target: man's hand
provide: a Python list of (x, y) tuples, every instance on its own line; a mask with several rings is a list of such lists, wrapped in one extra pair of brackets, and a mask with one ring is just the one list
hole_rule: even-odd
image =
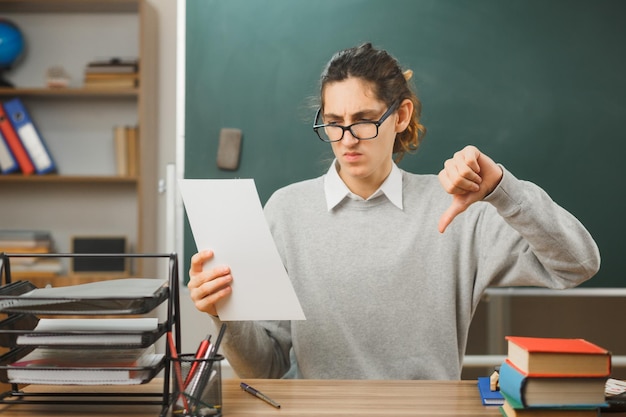
[(456, 216), (464, 211), (473, 203), (481, 200), (495, 189), (503, 175), (502, 169), (490, 158), (471, 145), (455, 153), (453, 157), (444, 163), (444, 167), (438, 175), (439, 180), (446, 192), (453, 195), (452, 203), (439, 219), (438, 229), (442, 234)]
[(214, 316), (218, 315), (216, 304), (231, 294), (232, 290), (231, 284), (233, 280), (229, 266), (218, 266), (205, 272), (203, 267), (206, 262), (214, 258), (214, 252), (210, 250), (205, 250), (193, 255), (191, 259), (191, 263), (189, 272), (190, 280), (187, 286), (190, 292), (190, 296), (196, 308), (200, 311), (202, 311)]

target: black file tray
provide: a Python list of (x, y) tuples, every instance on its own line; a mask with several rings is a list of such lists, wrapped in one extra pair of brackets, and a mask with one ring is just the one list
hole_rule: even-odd
[[(59, 372), (73, 373), (78, 372), (81, 377), (90, 380), (96, 380), (91, 378), (101, 371), (105, 371), (103, 368), (91, 366), (65, 366), (61, 367), (57, 366), (40, 366), (35, 368), (31, 367), (11, 367), (10, 364), (18, 361), (35, 349), (32, 347), (18, 347), (1, 356), (0, 357), (0, 382), (12, 384), (40, 384), (45, 385), (54, 384), (54, 382), (32, 382), (39, 376), (41, 380), (41, 374), (50, 371), (56, 374)], [(125, 372), (132, 373), (133, 382), (128, 385), (145, 384), (151, 380), (164, 368), (166, 361), (164, 353), (157, 361), (151, 365), (127, 366), (115, 366), (107, 367), (106, 371), (111, 371), (115, 373)], [(9, 372), (13, 370), (18, 370), (23, 378), (9, 378)], [(78, 385), (67, 381), (60, 381), (56, 384)], [(110, 381), (97, 385), (121, 385)], [(49, 381), (54, 381), (51, 377)], [(122, 377), (118, 377), (119, 382)]]
[[(0, 288), (0, 313), (19, 313), (65, 315), (75, 315), (79, 313), (83, 315), (111, 315), (144, 314), (151, 311), (167, 299), (169, 295), (169, 288), (164, 286), (160, 288), (150, 296), (140, 297), (126, 297), (122, 295), (114, 297), (104, 297), (90, 296), (86, 297), (57, 295), (51, 296), (28, 296), (32, 290), (38, 289), (30, 284), (19, 288), (25, 292), (17, 294), (4, 295)], [(12, 287), (9, 292), (15, 293), (19, 291)], [(85, 285), (96, 285), (100, 283), (90, 283)], [(55, 290), (66, 288), (61, 286)]]
[[(0, 346), (7, 347), (13, 347), (18, 345), (18, 337), (27, 336), (28, 340), (23, 340), (19, 345), (71, 349), (100, 349), (104, 347), (111, 348), (145, 348), (155, 343), (167, 330), (167, 322), (158, 323), (156, 329), (143, 331), (120, 331), (76, 330), (60, 332), (56, 331), (34, 331), (40, 318), (31, 314), (15, 314), (0, 322)], [(135, 342), (115, 342), (116, 336), (132, 336)], [(88, 341), (94, 337), (108, 341), (104, 344)], [(66, 336), (70, 341), (65, 342), (58, 336)], [(56, 336), (57, 340), (52, 341)]]
[[(9, 316), (0, 322), (0, 346), (12, 348), (0, 358), (0, 381), (9, 383), (11, 389), (0, 394), (0, 404), (66, 404), (89, 405), (157, 405), (161, 407), (160, 417), (167, 415), (172, 399), (170, 388), (170, 349), (166, 342), (165, 354), (156, 363), (146, 366), (91, 368), (90, 371), (118, 370), (141, 373), (138, 383), (148, 383), (163, 370), (163, 389), (158, 392), (129, 393), (122, 389), (127, 385), (120, 385), (119, 392), (84, 391), (85, 385), (75, 392), (38, 392), (34, 390), (27, 392), (20, 389), (19, 381), (11, 381), (8, 377), (9, 366), (37, 347), (50, 347), (64, 349), (88, 349), (147, 348), (159, 341), (166, 332), (171, 331), (178, 351), (181, 343), (179, 293), (178, 262), (176, 253), (166, 254), (38, 254), (38, 257), (60, 257), (73, 258), (77, 257), (128, 258), (169, 258), (167, 284), (159, 288), (148, 297), (67, 297), (59, 294), (52, 297), (37, 298), (35, 302), (23, 295), (38, 288), (28, 281), (11, 282), (10, 265), (11, 258), (29, 256), (33, 254), (14, 254), (0, 253), (0, 275), (4, 285), (0, 286), (0, 312)], [(31, 335), (39, 320), (38, 315), (79, 315), (87, 318), (102, 315), (140, 315), (150, 312), (163, 303), (167, 303), (167, 321), (158, 324), (157, 329), (144, 332), (100, 332), (96, 331), (62, 332), (63, 335), (82, 336), (116, 334), (136, 334), (140, 339), (137, 344), (110, 344), (87, 346), (48, 344), (20, 346), (16, 343), (18, 335)], [(65, 370), (87, 370), (82, 367), (64, 366)], [(50, 336), (59, 333), (45, 333)], [(118, 385), (104, 383), (100, 385)]]
[(15, 341), (18, 335), (26, 331), (34, 329), (39, 320), (36, 316), (29, 314), (21, 314), (17, 315), (11, 315), (0, 322), (0, 346), (5, 347), (11, 347), (15, 346)]

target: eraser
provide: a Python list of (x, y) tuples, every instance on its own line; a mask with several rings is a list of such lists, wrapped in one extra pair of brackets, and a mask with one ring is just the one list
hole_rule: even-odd
[(219, 142), (217, 154), (217, 164), (218, 168), (226, 170), (236, 170), (239, 164), (242, 138), (242, 132), (240, 129), (232, 128), (222, 128), (220, 132)]

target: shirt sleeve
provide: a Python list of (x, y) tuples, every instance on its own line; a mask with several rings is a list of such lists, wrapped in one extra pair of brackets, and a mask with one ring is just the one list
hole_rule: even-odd
[[(290, 366), (289, 352), (291, 347), (290, 321), (238, 321), (229, 322), (221, 344), (221, 350), (228, 361), (240, 378), (280, 378), (289, 370)], [(218, 328), (221, 324), (219, 318), (212, 317)]]
[(481, 260), (485, 275), (492, 279), (486, 285), (507, 286), (541, 286), (557, 289), (574, 287), (595, 275), (600, 266), (600, 254), (597, 245), (589, 232), (576, 217), (554, 202), (545, 191), (533, 183), (518, 179), (503, 167), (504, 174), (499, 186), (483, 200), (495, 208), (498, 215), (485, 217), (480, 225), (478, 242), (494, 242), (489, 248), (489, 253), (484, 253)]

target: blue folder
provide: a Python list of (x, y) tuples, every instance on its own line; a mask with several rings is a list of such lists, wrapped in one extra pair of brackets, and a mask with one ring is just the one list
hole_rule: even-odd
[(43, 174), (52, 172), (56, 170), (56, 165), (42, 137), (36, 128), (28, 112), (19, 97), (14, 99), (7, 101), (3, 104), (6, 113), (10, 121), (18, 135), (32, 162), (35, 167), (35, 172), (39, 174)]

